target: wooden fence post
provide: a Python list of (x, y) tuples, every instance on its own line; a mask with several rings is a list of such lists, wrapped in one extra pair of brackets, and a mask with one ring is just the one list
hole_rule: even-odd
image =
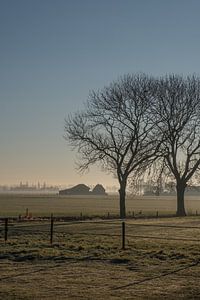
[(4, 233), (4, 237), (5, 243), (6, 243), (8, 236), (8, 218), (5, 218), (5, 224)]
[(123, 220), (122, 225), (122, 249), (125, 250), (125, 223)]
[(53, 243), (53, 229), (54, 221), (53, 214), (51, 214), (51, 220), (50, 233), (50, 242), (52, 246)]

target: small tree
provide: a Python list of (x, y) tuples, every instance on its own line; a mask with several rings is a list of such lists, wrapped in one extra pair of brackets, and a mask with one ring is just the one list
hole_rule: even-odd
[(149, 164), (154, 157), (157, 150), (157, 144), (154, 137), (154, 125), (150, 113), (151, 98), (148, 96), (152, 93), (153, 79), (145, 75), (127, 75), (109, 86), (98, 92), (92, 92), (90, 95), (84, 111), (68, 117), (65, 121), (65, 138), (73, 147), (77, 149), (80, 155), (79, 170), (86, 170), (92, 164), (98, 163), (106, 170), (113, 173), (117, 177), (119, 184), (120, 208), (120, 217), (124, 218), (126, 214), (125, 204), (127, 181), (132, 172)]
[(194, 76), (185, 78), (176, 75), (172, 75), (159, 79), (156, 85), (156, 90), (153, 95), (154, 99), (154, 104), (152, 107), (152, 112), (154, 116), (156, 126), (163, 141), (161, 148), (161, 155), (164, 159), (167, 166), (173, 175), (176, 181), (177, 199), (177, 216), (185, 216), (186, 214), (184, 204), (184, 194), (188, 182), (199, 168), (200, 164), (200, 79)]

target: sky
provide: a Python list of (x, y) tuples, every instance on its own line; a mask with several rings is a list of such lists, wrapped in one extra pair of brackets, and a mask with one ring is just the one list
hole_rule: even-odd
[(21, 181), (30, 183), (45, 182), (51, 184), (69, 185), (79, 183), (92, 184), (101, 183), (107, 186), (118, 184), (112, 175), (103, 173), (99, 168), (93, 166), (87, 174), (81, 175), (76, 170), (77, 153), (71, 149), (63, 137), (64, 133), (64, 120), (69, 114), (82, 109), (88, 97), (90, 91), (101, 89), (124, 74), (142, 72), (156, 76), (174, 73), (186, 75), (195, 73), (199, 76), (200, 64), (200, 20), (199, 16), (200, 0), (57, 0), (0, 0), (0, 185), (9, 184), (16, 184)]

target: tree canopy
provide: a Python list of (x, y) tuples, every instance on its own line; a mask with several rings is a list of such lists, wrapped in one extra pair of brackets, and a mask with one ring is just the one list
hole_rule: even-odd
[(159, 135), (162, 139), (161, 147), (160, 148), (161, 156), (164, 160), (167, 167), (173, 175), (176, 181), (177, 193), (177, 215), (185, 215), (184, 200), (184, 192), (188, 182), (199, 168), (200, 164), (200, 79), (194, 76), (186, 77), (175, 75), (170, 75), (159, 79), (156, 85), (157, 87), (153, 94), (154, 100), (154, 104), (152, 107), (152, 113), (156, 121), (154, 125), (158, 128)]
[(127, 182), (129, 177), (133, 174), (141, 174), (154, 162), (162, 168), (166, 168), (170, 171), (176, 181), (177, 195), (177, 215), (185, 215), (184, 200), (184, 194), (187, 183), (200, 168), (200, 79), (194, 75), (186, 77), (175, 75), (169, 75), (158, 78), (141, 74), (127, 75), (112, 83), (108, 86), (96, 92), (92, 90), (83, 111), (70, 115), (65, 121), (65, 139), (79, 152), (79, 170), (86, 170), (91, 165), (96, 163), (117, 177), (119, 184), (120, 206), (120, 217), (125, 218), (125, 202)]
[(128, 178), (132, 172), (139, 168), (145, 168), (154, 157), (158, 146), (155, 137), (154, 123), (151, 117), (150, 112), (151, 102), (149, 97), (151, 88), (153, 87), (153, 79), (145, 75), (128, 75), (97, 92), (91, 92), (84, 111), (80, 112), (68, 117), (65, 124), (65, 136), (72, 146), (75, 147), (80, 155), (80, 169), (83, 170), (88, 168), (91, 164), (98, 163), (105, 169), (115, 174), (119, 181), (120, 207), (120, 214), (121, 218), (125, 218), (125, 199), (127, 182)]

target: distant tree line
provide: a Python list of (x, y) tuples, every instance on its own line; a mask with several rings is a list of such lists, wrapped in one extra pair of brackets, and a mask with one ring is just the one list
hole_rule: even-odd
[(70, 115), (65, 121), (65, 137), (72, 147), (76, 149), (80, 155), (79, 168), (83, 171), (87, 169), (93, 164), (98, 164), (105, 170), (114, 174), (117, 178), (119, 183), (120, 217), (125, 218), (126, 214), (125, 203), (128, 180), (132, 177), (136, 177), (156, 167), (157, 172), (164, 172), (170, 174), (176, 182), (177, 200), (177, 216), (185, 216), (184, 195), (187, 184), (193, 177), (197, 175), (200, 167), (200, 78), (196, 76), (190, 76), (186, 77), (172, 74), (161, 77), (154, 77), (143, 74), (128, 74), (99, 91), (91, 93), (83, 111)]

